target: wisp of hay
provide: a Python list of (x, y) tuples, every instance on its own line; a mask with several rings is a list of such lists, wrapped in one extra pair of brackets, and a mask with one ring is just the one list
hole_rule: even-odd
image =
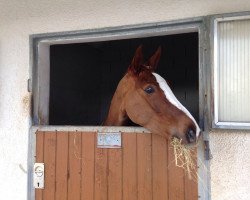
[(193, 176), (191, 175), (196, 176), (197, 172), (196, 168), (197, 169), (196, 163), (192, 155), (195, 153), (194, 150), (194, 149), (187, 147), (182, 144), (181, 145), (181, 140), (177, 138), (173, 138), (170, 143), (173, 148), (174, 152), (175, 162), (176, 166), (179, 167), (183, 168), (188, 175), (189, 179), (193, 178), (191, 177)]

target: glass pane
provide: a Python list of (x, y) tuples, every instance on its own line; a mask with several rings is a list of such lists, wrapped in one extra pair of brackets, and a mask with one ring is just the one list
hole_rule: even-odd
[(217, 93), (218, 97), (218, 118), (219, 122), (250, 122), (250, 22), (249, 18), (244, 20), (228, 21), (222, 21), (218, 23), (218, 41), (217, 39), (218, 51), (218, 66), (217, 77), (218, 81), (217, 85), (218, 89)]

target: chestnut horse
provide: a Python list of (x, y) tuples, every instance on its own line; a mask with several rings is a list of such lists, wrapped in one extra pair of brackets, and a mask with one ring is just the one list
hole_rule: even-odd
[(108, 126), (119, 126), (126, 125), (129, 119), (133, 122), (151, 131), (152, 133), (160, 135), (167, 138), (174, 137), (181, 139), (183, 144), (195, 143), (200, 133), (200, 129), (193, 117), (189, 112), (176, 98), (165, 80), (161, 76), (154, 72), (161, 56), (161, 48), (159, 47), (152, 57), (146, 62), (144, 62), (142, 50), (142, 45), (137, 50), (125, 76), (120, 80), (111, 102), (108, 115), (103, 125)]

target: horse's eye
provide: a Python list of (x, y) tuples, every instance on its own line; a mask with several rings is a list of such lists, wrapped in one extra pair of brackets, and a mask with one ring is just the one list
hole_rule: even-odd
[(143, 90), (147, 93), (150, 94), (154, 92), (155, 91), (153, 87), (150, 86), (145, 89)]

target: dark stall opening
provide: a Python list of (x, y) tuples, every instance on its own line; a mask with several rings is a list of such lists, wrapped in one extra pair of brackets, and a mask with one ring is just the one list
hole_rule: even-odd
[(162, 55), (156, 72), (166, 79), (174, 93), (179, 100), (191, 113), (199, 122), (199, 79), (198, 44), (198, 33), (184, 33), (186, 34), (169, 35), (165, 36), (122, 40), (74, 44), (52, 45), (50, 48), (50, 89), (49, 122), (50, 125), (101, 125), (107, 114), (112, 97), (119, 81), (125, 73), (132, 59), (137, 47), (142, 43), (145, 57), (149, 56), (156, 50), (159, 45), (162, 47)]

